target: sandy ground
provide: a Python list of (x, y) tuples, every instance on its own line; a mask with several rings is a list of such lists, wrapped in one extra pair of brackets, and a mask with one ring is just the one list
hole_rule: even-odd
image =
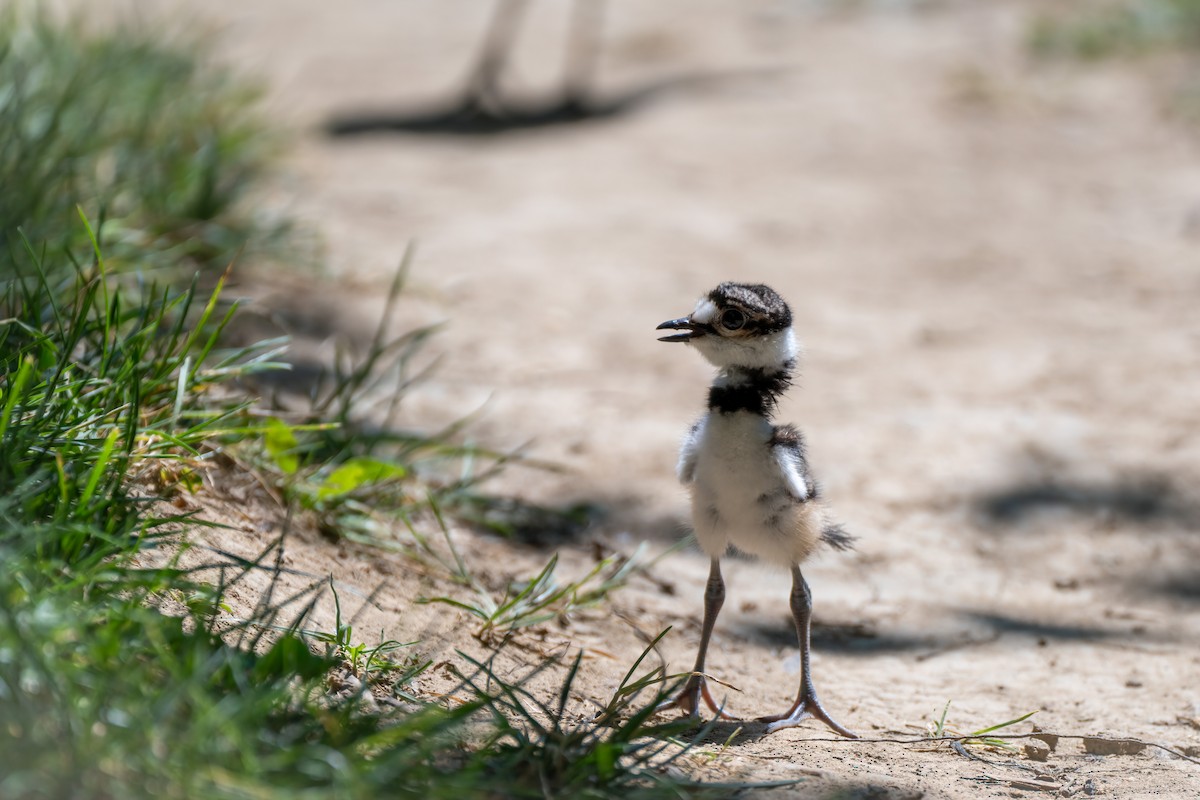
[[(1200, 444), (1196, 424), (1200, 384), (1199, 139), (1166, 109), (1171, 66), (1036, 64), (1022, 45), (1034, 3), (862, 4), (854, 13), (820, 2), (614, 2), (608, 7), (597, 93), (610, 98), (658, 84), (669, 87), (627, 113), (588, 123), (482, 137), (385, 134), (330, 139), (320, 127), (333, 116), (362, 111), (402, 113), (447, 103), (464, 77), (487, 15), (477, 2), (217, 0), (183, 7), (220, 32), (224, 56), (268, 81), (271, 112), (294, 129), (298, 144), (279, 194), (325, 239), (336, 288), (306, 286), (302, 279), (254, 289), (305, 329), (361, 333), (407, 243), (419, 242), (412, 285), (396, 327), (440, 317), (449, 321), (429, 349), (445, 357), (434, 377), (406, 400), (406, 422), (427, 427), (485, 407), (471, 438), (566, 465), (562, 474), (512, 469), (488, 488), (555, 507), (587, 502), (603, 512), (583, 534), (561, 541), (514, 545), (478, 532), (455, 531), (469, 563), (491, 587), (533, 572), (558, 548), (564, 576), (583, 574), (598, 543), (628, 554), (643, 539), (659, 552), (685, 529), (685, 496), (672, 477), (679, 435), (701, 409), (709, 370), (694, 352), (656, 342), (655, 324), (689, 311), (695, 298), (723, 279), (766, 281), (791, 301), (806, 351), (802, 378), (779, 415), (804, 427), (828, 498), (861, 544), (853, 555), (827, 554), (805, 567), (816, 598), (815, 681), (830, 712), (867, 738), (918, 735), (950, 700), (949, 723), (964, 733), (1035, 710), (1034, 723), (1057, 733), (1135, 737), (1197, 754), (1200, 739)], [(691, 774), (717, 780), (805, 779), (763, 796), (940, 797), (1098, 794), (1121, 798), (1198, 796), (1200, 767), (1155, 751), (1098, 757), (1065, 740), (1045, 763), (992, 752), (975, 761), (946, 749), (830, 741), (816, 724), (767, 737), (752, 722), (722, 750), (734, 726), (720, 726)], [(673, 624), (661, 650), (674, 672), (689, 669), (697, 640), (706, 560), (690, 552), (671, 555), (599, 608), (535, 634), (516, 662), (567, 644), (592, 652), (578, 686), (580, 711), (605, 700), (649, 635)], [(715, 636), (709, 671), (740, 688), (728, 705), (739, 716), (782, 711), (799, 670), (787, 611), (788, 576), (750, 561), (726, 560), (729, 599)], [(410, 601), (448, 587), (401, 557), (298, 534), (287, 557), (294, 569), (379, 595), (356, 629), (410, 642), (434, 660), (473, 647), (465, 614)], [(521, 97), (547, 96), (559, 76), (567, 4), (535, 3), (506, 85)], [(270, 539), (278, 522), (250, 517), (225, 546), (250, 552)]]

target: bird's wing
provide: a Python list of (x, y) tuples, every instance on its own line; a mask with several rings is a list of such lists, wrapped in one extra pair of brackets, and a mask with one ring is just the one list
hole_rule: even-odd
[[(792, 426), (779, 426), (774, 429), (770, 442), (772, 451), (790, 495), (801, 503), (819, 502), (820, 488), (808, 469), (802, 434)], [(820, 537), (828, 545), (837, 550), (853, 550), (855, 539), (838, 522), (831, 517), (823, 506), (817, 505), (817, 517), (820, 521)]]
[(690, 429), (682, 445), (677, 466), (677, 475), (681, 483), (686, 485), (693, 482), (695, 474), (701, 438), (702, 422), (697, 422)]
[(801, 465), (797, 460), (794, 453), (780, 448), (776, 449), (777, 457), (789, 494), (797, 500), (804, 502), (811, 498), (812, 493), (808, 478)]
[(772, 452), (779, 467), (785, 484), (791, 496), (802, 503), (810, 500), (815, 494), (814, 485), (808, 473), (803, 437), (798, 430), (790, 426), (779, 426), (774, 429), (770, 442)]

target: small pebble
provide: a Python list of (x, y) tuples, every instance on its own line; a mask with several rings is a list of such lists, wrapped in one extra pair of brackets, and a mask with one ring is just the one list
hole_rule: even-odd
[(1047, 743), (1037, 740), (1024, 743), (1024, 750), (1025, 756), (1031, 760), (1042, 762), (1046, 762), (1050, 756), (1051, 748)]

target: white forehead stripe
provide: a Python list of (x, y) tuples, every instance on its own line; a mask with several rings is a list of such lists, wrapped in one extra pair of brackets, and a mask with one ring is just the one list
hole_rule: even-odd
[(713, 302), (707, 298), (703, 298), (697, 304), (695, 309), (691, 315), (692, 322), (703, 324), (711, 324), (717, 316), (717, 308)]

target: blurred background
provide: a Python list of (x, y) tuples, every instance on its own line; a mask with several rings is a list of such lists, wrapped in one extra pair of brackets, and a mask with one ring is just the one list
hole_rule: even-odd
[(672, 466), (680, 433), (702, 409), (709, 368), (694, 354), (655, 342), (654, 324), (681, 314), (719, 280), (766, 281), (792, 302), (806, 353), (801, 380), (780, 411), (808, 431), (815, 469), (866, 553), (915, 584), (935, 570), (940, 591), (978, 592), (982, 568), (998, 598), (1030, 591), (1019, 579), (1035, 560), (1050, 599), (1077, 585), (1102, 596), (1139, 591), (1196, 611), (1199, 450), (1192, 382), (1200, 380), (1200, 327), (1195, 314), (1200, 207), (1195, 46), (1200, 12), (1183, 0), (1110, 3), (764, 0), (760, 2), (379, 2), (332, 5), (315, 2), (113, 4), (117, 15), (166, 17), (212, 32), (217, 59), (263, 80), (266, 112), (291, 140), (280, 177), (259, 202), (281, 208), (320, 244), (327, 282), (276, 276), (252, 289), (290, 335), (365, 337), (379, 314), (385, 289), (407, 245), (417, 246), (399, 323), (445, 320), (427, 355), (440, 358), (432, 378), (405, 400), (407, 424), (433, 429), (479, 411), (469, 437), (561, 465), (561, 473), (508, 469), (490, 485), (496, 493), (555, 507), (584, 506), (610, 527), (669, 541), (687, 524)]
[[(268, 106), (295, 138), (283, 191), (304, 225), (323, 240), (345, 324), (366, 319), (408, 242), (417, 243), (412, 292), (449, 321), (436, 346), (447, 355), (411, 413), (447, 421), (485, 405), (477, 435), (505, 447), (533, 439), (536, 454), (572, 468), (562, 477), (510, 474), (511, 488), (541, 501), (609, 499), (657, 510), (680, 509), (670, 467), (679, 431), (701, 408), (708, 367), (690, 354), (656, 344), (650, 331), (720, 280), (762, 280), (792, 302), (807, 351), (803, 380), (782, 411), (808, 428), (818, 468), (851, 521), (893, 533), (877, 514), (974, 509), (991, 525), (1034, 526), (1040, 514), (1101, 514), (1144, 524), (1179, 524), (1198, 462), (1187, 384), (1196, 373), (1197, 177), (1193, 43), (1198, 12), (1181, 0), (1120, 3), (834, 2), (465, 2), (362, 2), (331, 10), (318, 3), (179, 5), (179, 12), (215, 29), (222, 57), (265, 78)], [(489, 40), (504, 58), (486, 59)]]
[[(801, 377), (779, 412), (806, 430), (813, 464), (835, 509), (861, 541), (857, 554), (816, 562), (817, 649), (840, 666), (830, 697), (852, 693), (870, 724), (920, 716), (928, 697), (962, 697), (964, 706), (995, 716), (1041, 706), (1056, 720), (1127, 730), (1163, 723), (1194, 739), (1200, 669), (1193, 649), (1200, 632), (1200, 315), (1200, 3), (1189, 0), (1033, 1), (933, 0), (365, 0), (338, 4), (311, 0), (56, 4), (88, 15), (149, 16), (213, 34), (213, 60), (262, 79), (264, 113), (282, 132), (275, 176), (251, 198), (257, 212), (290, 217), (304, 247), (267, 249), (239, 286), (267, 327), (296, 336), (299, 367), (330, 358), (331, 342), (368, 340), (405, 248), (416, 246), (395, 322), (401, 328), (444, 321), (416, 361), (436, 368), (405, 397), (403, 424), (431, 431), (473, 414), (468, 439), (556, 465), (556, 470), (508, 468), (488, 483), (488, 492), (540, 507), (576, 510), (575, 523), (527, 537), (534, 547), (673, 542), (688, 525), (673, 462), (682, 431), (703, 409), (709, 369), (695, 353), (656, 342), (655, 324), (689, 312), (697, 298), (723, 279), (769, 283), (791, 303), (805, 351)], [(751, 654), (788, 647), (787, 576), (734, 562), (725, 627)], [(683, 553), (659, 568), (679, 583), (678, 614), (698, 615), (705, 560)], [(910, 710), (894, 694), (897, 673), (918, 688)]]

